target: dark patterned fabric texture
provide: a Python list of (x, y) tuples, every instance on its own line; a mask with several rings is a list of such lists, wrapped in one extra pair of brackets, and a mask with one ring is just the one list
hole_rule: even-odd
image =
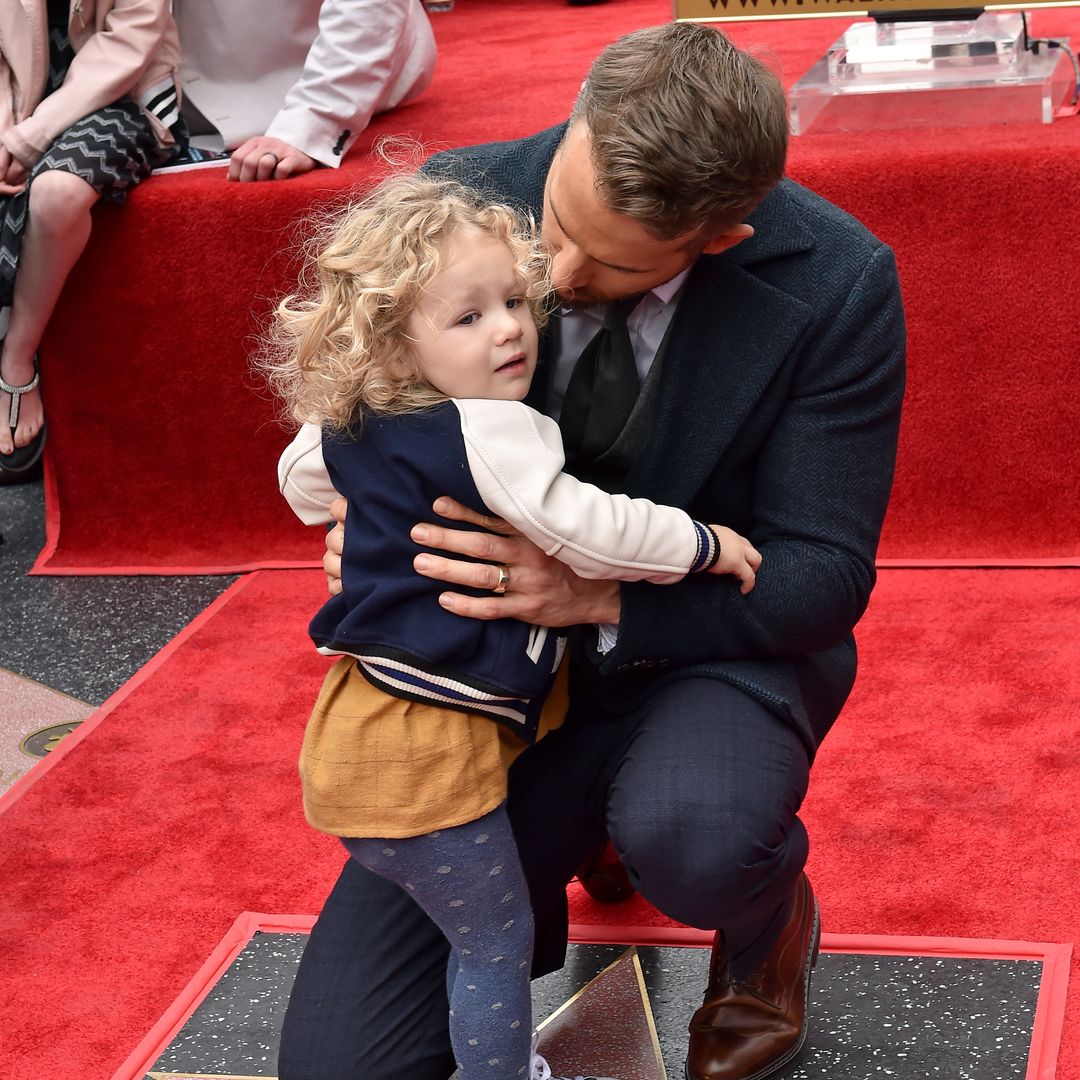
[[(154, 166), (166, 162), (186, 145), (186, 131), (173, 129), (178, 145), (163, 152), (159, 146), (151, 122), (133, 99), (126, 97), (79, 120), (60, 135), (31, 171), (26, 187), (19, 194), (0, 198), (0, 307), (11, 304), (23, 234), (28, 220), (29, 192), (35, 178), (47, 169), (65, 171), (82, 178), (106, 201), (122, 204), (129, 190), (148, 176)], [(61, 86), (74, 55), (66, 30), (66, 16), (58, 22), (50, 5), (48, 95)]]

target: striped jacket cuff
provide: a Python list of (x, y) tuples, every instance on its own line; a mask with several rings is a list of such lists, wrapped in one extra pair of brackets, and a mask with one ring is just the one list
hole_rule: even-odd
[(170, 128), (178, 121), (180, 114), (180, 102), (176, 84), (171, 77), (157, 83), (144, 91), (139, 100), (140, 105), (159, 120), (165, 128)]
[(688, 572), (693, 573), (706, 572), (716, 565), (721, 553), (719, 540), (715, 532), (706, 524), (693, 520), (697, 536), (697, 552)]

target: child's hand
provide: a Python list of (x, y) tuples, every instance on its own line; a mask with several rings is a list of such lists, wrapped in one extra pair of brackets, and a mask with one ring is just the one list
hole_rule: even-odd
[(720, 543), (720, 557), (714, 566), (707, 572), (714, 574), (732, 574), (741, 581), (740, 592), (745, 595), (755, 587), (756, 572), (760, 567), (763, 558), (747, 539), (729, 528), (713, 524), (709, 526), (716, 535)]

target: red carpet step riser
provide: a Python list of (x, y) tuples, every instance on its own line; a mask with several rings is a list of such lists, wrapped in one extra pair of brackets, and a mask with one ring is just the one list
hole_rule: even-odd
[[(50, 426), (50, 545), (37, 570), (50, 573), (209, 572), (317, 562), (319, 540), (293, 520), (276, 493), (275, 461), (290, 436), (274, 423), (275, 406), (248, 366), (265, 314), (295, 280), (294, 258), (304, 215), (370, 185), (375, 169), (365, 152), (379, 135), (407, 132), (430, 149), (523, 136), (565, 118), (590, 61), (604, 45), (624, 32), (671, 19), (667, 0), (630, 0), (578, 10), (553, 0), (470, 0), (434, 22), (441, 52), (434, 84), (419, 101), (377, 120), (341, 170), (322, 170), (278, 184), (229, 185), (218, 168), (155, 177), (134, 192), (127, 207), (99, 206), (89, 249), (70, 279), (41, 349)], [(896, 251), (904, 288), (910, 335), (910, 375), (895, 491), (879, 555), (886, 560), (1080, 562), (1080, 522), (1074, 493), (1080, 414), (1075, 386), (1076, 313), (1066, 285), (1080, 276), (1080, 247), (1070, 236), (1080, 208), (1074, 165), (1080, 152), (1080, 120), (1041, 125), (794, 138), (789, 173), (860, 218)], [(729, 25), (731, 36), (776, 62), (788, 86), (807, 70), (843, 29), (843, 19)], [(1033, 33), (1080, 33), (1080, 15), (1057, 9), (1033, 13)], [(537, 49), (541, 26), (559, 47)]]

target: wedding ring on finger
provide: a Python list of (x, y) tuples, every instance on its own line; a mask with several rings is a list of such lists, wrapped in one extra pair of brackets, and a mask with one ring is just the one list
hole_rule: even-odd
[(501, 564), (497, 567), (499, 574), (498, 581), (491, 590), (497, 595), (502, 595), (506, 593), (510, 582), (510, 575), (509, 568), (505, 565)]

